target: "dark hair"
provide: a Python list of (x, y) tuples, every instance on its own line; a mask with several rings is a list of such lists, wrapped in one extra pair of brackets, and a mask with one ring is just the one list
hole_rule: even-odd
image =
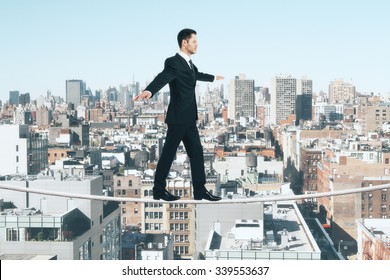
[(178, 43), (180, 48), (182, 47), (182, 41), (184, 40), (188, 40), (194, 33), (196, 36), (197, 32), (195, 30), (186, 28), (180, 31), (177, 36)]

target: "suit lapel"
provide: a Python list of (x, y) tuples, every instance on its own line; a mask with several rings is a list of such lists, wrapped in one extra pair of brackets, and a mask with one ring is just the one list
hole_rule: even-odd
[[(187, 62), (181, 55), (177, 54), (176, 53), (176, 57), (178, 57), (178, 58), (181, 62), (183, 66), (186, 70), (188, 72), (189, 76), (190, 77), (195, 81), (196, 81), (195, 76), (195, 69), (193, 71), (190, 67)], [(195, 66), (193, 67), (195, 68)]]

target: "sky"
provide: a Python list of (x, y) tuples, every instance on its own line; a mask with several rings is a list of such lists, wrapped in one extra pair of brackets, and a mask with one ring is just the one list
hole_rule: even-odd
[(196, 30), (199, 45), (197, 53), (191, 58), (201, 72), (225, 76), (225, 80), (212, 83), (210, 87), (228, 84), (230, 80), (242, 73), (249, 79), (254, 79), (256, 86), (269, 87), (271, 79), (276, 75), (291, 75), (297, 78), (305, 77), (313, 80), (313, 92), (328, 91), (329, 82), (340, 78), (355, 85), (358, 92), (390, 94), (390, 16), (390, 1), (330, 0), (323, 1), (309, 0), (243, 0), (239, 1), (213, 0), (180, 1), (176, 0), (103, 0), (63, 1), (41, 0), (0, 0), (0, 101), (9, 100), (9, 91), (17, 89), (21, 93), (29, 92), (33, 100), (51, 90), (53, 95), (65, 97), (65, 80), (81, 78), (92, 91), (138, 82), (143, 86), (163, 69), (164, 60), (178, 51), (176, 36), (181, 29), (189, 27)]

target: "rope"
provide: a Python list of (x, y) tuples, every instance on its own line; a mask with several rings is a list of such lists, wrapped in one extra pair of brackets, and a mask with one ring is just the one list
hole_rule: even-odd
[(150, 203), (175, 203), (198, 204), (242, 204), (253, 203), (270, 202), (285, 201), (309, 199), (324, 197), (328, 197), (352, 194), (374, 191), (389, 188), (390, 184), (386, 184), (352, 189), (315, 193), (313, 194), (291, 195), (268, 195), (260, 197), (224, 199), (214, 202), (203, 200), (188, 200), (184, 199), (171, 202), (160, 200), (155, 200), (151, 198), (134, 198), (112, 197), (100, 195), (93, 195), (77, 194), (53, 191), (34, 189), (24, 187), (8, 186), (0, 183), (0, 189), (4, 189), (14, 191), (46, 195), (80, 199), (107, 201), (127, 202)]

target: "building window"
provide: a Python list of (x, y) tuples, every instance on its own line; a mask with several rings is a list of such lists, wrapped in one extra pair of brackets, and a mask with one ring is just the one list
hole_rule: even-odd
[(16, 228), (7, 228), (7, 232), (6, 241), (19, 241), (19, 230)]
[(19, 146), (17, 144), (16, 146), (16, 152), (20, 151), (19, 150)]
[(91, 248), (92, 244), (91, 240), (88, 240), (88, 241), (81, 245), (83, 246), (79, 247), (79, 259), (82, 260), (90, 260), (91, 258)]
[(138, 214), (138, 209), (136, 208), (134, 208), (134, 214)]
[(118, 187), (121, 186), (121, 181), (119, 180), (117, 180), (117, 185)]
[(130, 188), (133, 184), (132, 183), (132, 180), (129, 180), (128, 185)]

